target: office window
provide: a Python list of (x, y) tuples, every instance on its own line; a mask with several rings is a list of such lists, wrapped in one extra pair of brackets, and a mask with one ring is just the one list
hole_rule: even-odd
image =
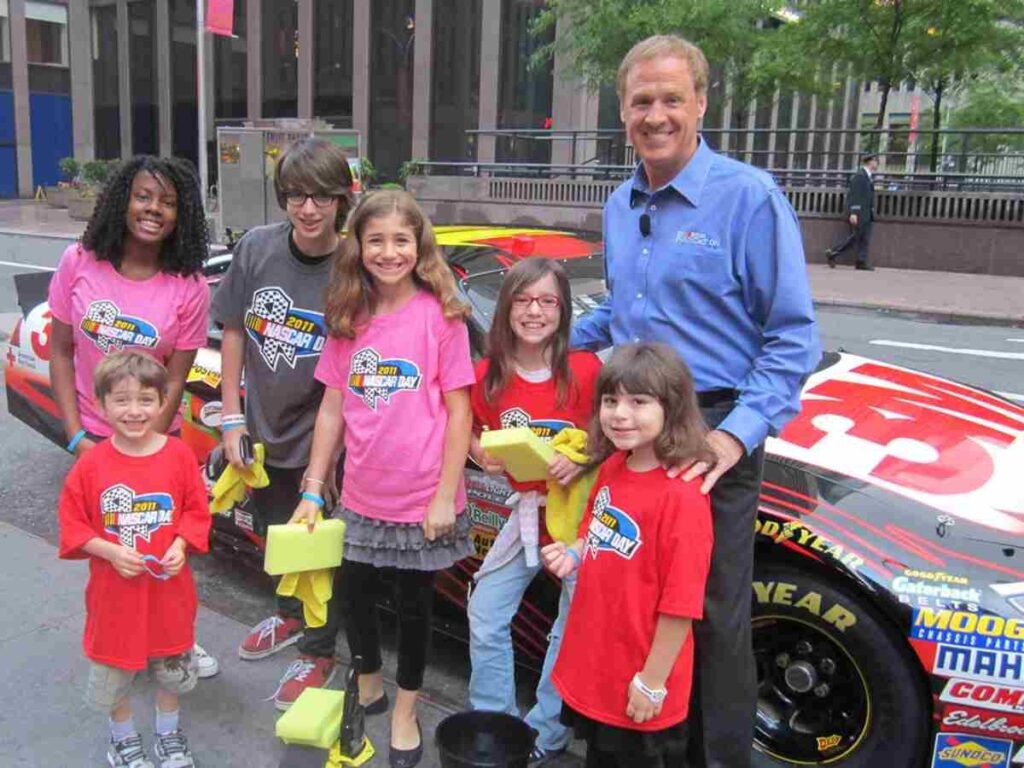
[(196, 0), (170, 0), (169, 8), (170, 24), (170, 60), (172, 99), (172, 151), (175, 156), (184, 157), (196, 164), (198, 157), (198, 131), (197, 124), (198, 116), (197, 93), (195, 7)]
[(262, 0), (262, 26), (263, 118), (293, 117), (297, 115), (298, 68), (297, 63), (297, 0)]
[(430, 157), (434, 160), (465, 161), (476, 159), (476, 136), (466, 134), (466, 130), (478, 128), (479, 118), (479, 97), (481, 14), (479, 3), (466, 3), (462, 0), (435, 0), (433, 11), (433, 35), (430, 140)]
[(95, 150), (97, 158), (104, 159), (117, 158), (121, 155), (120, 138), (118, 48), (118, 37), (115, 5), (93, 7), (91, 11)]
[(68, 14), (65, 6), (27, 0), (25, 4), (26, 24), (26, 43), (27, 61), (31, 64), (42, 64), (63, 67), (67, 67), (69, 62), (68, 53)]
[[(541, 129), (551, 127), (553, 87), (553, 63), (550, 59), (540, 70), (528, 69), (529, 59), (536, 49), (552, 40), (553, 30), (546, 39), (538, 39), (530, 33), (530, 26), (544, 6), (544, 0), (502, 0), (502, 21), (498, 124), (499, 128), (518, 128)], [(525, 139), (502, 139), (497, 142), (497, 161), (550, 162), (551, 142)]]
[(214, 104), (215, 116), (218, 120), (237, 119), (244, 118), (247, 113), (247, 83), (246, 0), (235, 0), (234, 5), (233, 27), (234, 37), (213, 36), (214, 75)]
[(370, 156), (383, 180), (395, 180), (402, 163), (411, 158), (412, 98), (415, 24), (413, 0), (394, 0), (387, 3), (373, 3), (371, 13), (370, 135), (368, 139)]
[(128, 6), (130, 82), (132, 121), (132, 151), (136, 154), (157, 154), (159, 150), (158, 135), (157, 70), (157, 48), (155, 34), (155, 0), (137, 0)]
[(338, 127), (350, 127), (352, 118), (352, 39), (352, 0), (316, 0), (314, 8), (314, 116), (323, 118)]

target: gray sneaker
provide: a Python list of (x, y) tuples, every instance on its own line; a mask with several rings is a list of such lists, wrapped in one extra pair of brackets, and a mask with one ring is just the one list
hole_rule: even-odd
[(194, 768), (195, 764), (187, 740), (180, 729), (168, 734), (157, 734), (154, 749), (155, 755), (159, 763), (159, 768)]
[(112, 740), (108, 748), (107, 760), (111, 768), (154, 768), (152, 763), (147, 759), (141, 738), (137, 733), (126, 738), (116, 742)]

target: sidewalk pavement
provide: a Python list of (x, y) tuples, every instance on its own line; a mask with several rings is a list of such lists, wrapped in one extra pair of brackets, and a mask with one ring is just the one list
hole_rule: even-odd
[(1024, 326), (1024, 278), (1019, 277), (880, 268), (873, 271), (859, 271), (847, 266), (830, 269), (824, 264), (808, 264), (807, 268), (815, 303), (818, 307), (836, 306), (906, 313), (942, 321), (1000, 325)]
[[(0, 766), (106, 766), (107, 715), (90, 709), (83, 700), (88, 664), (81, 651), (86, 561), (58, 561), (55, 548), (42, 539), (0, 521), (0, 560), (3, 564), (4, 589), (0, 591), (0, 651), (4, 667), (0, 696), (7, 704), (0, 711)], [(192, 745), (198, 765), (213, 768), (277, 768), (285, 749), (273, 733), (278, 714), (270, 702), (263, 701), (275, 688), (288, 656), (296, 655), (291, 648), (263, 662), (242, 662), (236, 654), (237, 643), (248, 627), (201, 606), (197, 624), (197, 635), (206, 649), (220, 660), (220, 674), (200, 682), (194, 692), (182, 697), (182, 725)], [(436, 768), (440, 765), (432, 736), (437, 725), (451, 710), (429, 700), (422, 700), (419, 710), (426, 753), (421, 767)], [(377, 752), (368, 768), (387, 766), (389, 717), (381, 715), (367, 720), (368, 733)], [(153, 707), (151, 692), (135, 697), (135, 720), (151, 751)], [(344, 674), (339, 674), (333, 687), (343, 687)], [(390, 685), (389, 695), (394, 702), (395, 690)]]

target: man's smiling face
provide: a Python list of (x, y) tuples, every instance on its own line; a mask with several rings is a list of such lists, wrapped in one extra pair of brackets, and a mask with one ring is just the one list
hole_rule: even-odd
[(707, 106), (706, 94), (697, 92), (691, 70), (685, 59), (675, 56), (664, 56), (639, 61), (630, 70), (626, 78), (621, 105), (621, 117), (628, 135), (644, 165), (651, 186), (658, 187), (670, 180), (684, 167), (697, 148), (698, 126)]

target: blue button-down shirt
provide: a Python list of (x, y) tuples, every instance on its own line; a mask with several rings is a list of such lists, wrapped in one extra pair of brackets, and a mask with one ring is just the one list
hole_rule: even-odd
[[(693, 372), (697, 390), (734, 389), (739, 393), (736, 405), (719, 427), (739, 439), (749, 452), (781, 428), (798, 411), (800, 386), (819, 361), (820, 351), (798, 220), (784, 195), (767, 173), (714, 153), (702, 139), (691, 161), (665, 187), (651, 191), (642, 166), (609, 197), (604, 210), (604, 245), (609, 294), (604, 304), (576, 322), (572, 330), (572, 346), (593, 349), (634, 341), (663, 341), (679, 352)], [(642, 234), (640, 216), (650, 216), (649, 235)]]

